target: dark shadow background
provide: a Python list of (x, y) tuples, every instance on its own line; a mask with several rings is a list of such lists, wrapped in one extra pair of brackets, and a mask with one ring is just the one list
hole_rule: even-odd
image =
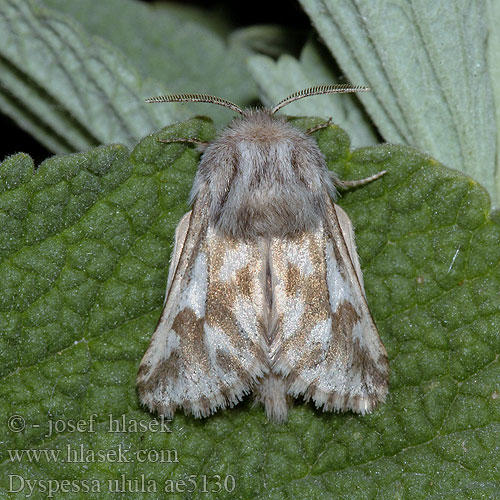
[[(310, 28), (310, 22), (297, 0), (255, 0), (251, 2), (228, 0), (180, 0), (180, 4), (212, 9), (223, 14), (235, 28), (239, 28), (257, 24), (274, 24), (304, 31), (305, 34)], [(53, 154), (22, 129), (10, 118), (0, 113), (0, 128), (2, 136), (0, 150), (0, 162), (7, 156), (20, 152), (25, 152), (31, 155), (37, 166), (45, 159)], [(148, 3), (154, 3), (149, 0), (139, 0)], [(177, 3), (166, 0), (162, 3)]]

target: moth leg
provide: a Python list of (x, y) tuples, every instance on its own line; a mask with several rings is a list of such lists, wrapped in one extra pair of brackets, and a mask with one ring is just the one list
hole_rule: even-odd
[(202, 152), (207, 148), (210, 143), (210, 142), (200, 140), (192, 138), (174, 137), (175, 138), (163, 139), (158, 139), (158, 142), (166, 143), (181, 142), (185, 142), (195, 144), (200, 151)]
[(381, 177), (387, 173), (387, 171), (383, 170), (371, 176), (362, 179), (356, 180), (339, 180), (336, 176), (332, 176), (332, 180), (337, 187), (344, 188), (355, 187), (363, 185), (371, 182)]
[(321, 129), (329, 127), (332, 123), (332, 118), (330, 117), (327, 121), (323, 123), (313, 127), (309, 128), (305, 133), (309, 135)]

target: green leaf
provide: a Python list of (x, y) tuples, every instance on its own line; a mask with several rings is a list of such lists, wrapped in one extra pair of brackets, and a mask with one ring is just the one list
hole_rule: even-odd
[(174, 107), (168, 110), (144, 105), (144, 97), (159, 90), (157, 86), (141, 82), (137, 75), (118, 52), (102, 40), (90, 37), (74, 22), (69, 18), (35, 5), (32, 1), (18, 2), (11, 0), (0, 0), (0, 52), (2, 92), (2, 99), (12, 105), (6, 112), (21, 108), (25, 120), (23, 124), (34, 134), (49, 147), (55, 147), (57, 152), (81, 149), (103, 142), (119, 141), (132, 145), (143, 135), (165, 123), (167, 119), (184, 116)]
[[(58, 3), (52, 0), (53, 5), (73, 13), (84, 26), (71, 17), (33, 1), (0, 0), (0, 108), (54, 152), (81, 150), (102, 143), (122, 142), (130, 147), (148, 133), (166, 124), (185, 118), (197, 108), (173, 104), (166, 106), (144, 104), (145, 98), (175, 90), (186, 91), (193, 90), (232, 94), (245, 104), (255, 96), (255, 88), (248, 74), (239, 48), (226, 48), (221, 38), (208, 30), (162, 9), (156, 10), (139, 3), (126, 0), (101, 2), (82, 1)], [(227, 120), (230, 111), (216, 110), (214, 114)]]
[[(221, 34), (229, 32), (230, 26), (228, 21), (212, 10), (187, 8), (181, 4), (156, 4), (150, 7), (141, 2), (128, 0), (108, 0), (101, 2), (86, 0), (71, 3), (64, 0), (42, 0), (45, 4), (72, 16), (80, 22), (88, 32), (103, 38), (125, 53), (143, 79), (153, 79), (163, 85), (162, 93), (171, 92), (176, 93), (201, 92), (229, 98), (242, 106), (249, 105), (257, 96), (257, 89), (246, 67), (245, 60), (249, 52), (233, 42), (226, 43)], [(215, 108), (210, 114), (226, 120), (233, 115), (222, 109)], [(202, 111), (207, 108), (191, 106)]]
[(254, 25), (236, 30), (231, 34), (230, 40), (234, 43), (239, 44), (246, 48), (250, 53), (255, 52), (276, 58), (286, 53), (296, 53), (300, 51), (304, 44), (305, 38), (303, 31), (282, 26), (266, 24), (268, 25)]
[[(193, 119), (143, 139), (130, 154), (126, 147), (110, 145), (45, 161), (34, 175), (31, 159), (21, 153), (0, 164), (0, 213), (2, 228), (0, 243), (0, 422), (0, 498), (10, 498), (9, 489), (20, 488), (19, 499), (29, 494), (28, 478), (35, 490), (31, 498), (46, 498), (49, 478), (54, 489), (64, 478), (77, 482), (61, 498), (84, 498), (81, 480), (95, 480), (99, 489), (90, 498), (116, 498), (107, 480), (143, 480), (159, 489), (177, 486), (171, 498), (238, 499), (407, 498), (492, 499), (500, 489), (500, 360), (500, 305), (500, 221), (490, 215), (488, 195), (474, 181), (409, 148), (400, 146), (379, 146), (350, 151), (348, 136), (335, 126), (314, 134), (331, 168), (345, 179), (360, 178), (387, 168), (384, 178), (344, 194), (340, 201), (354, 222), (369, 303), (389, 355), (391, 368), (390, 392), (386, 402), (371, 415), (325, 414), (299, 401), (291, 411), (289, 423), (279, 426), (266, 421), (262, 407), (254, 406), (249, 398), (236, 407), (200, 421), (178, 414), (169, 426), (171, 432), (128, 428), (128, 432), (109, 432), (109, 418), (154, 425), (154, 417), (139, 407), (134, 383), (137, 367), (160, 314), (175, 223), (187, 209), (186, 201), (198, 159), (195, 149), (187, 145), (158, 143), (157, 138), (188, 136), (210, 141), (215, 131), (207, 120)], [(44, 457), (16, 460), (12, 450), (60, 451), (56, 461)], [(125, 484), (124, 498), (163, 498), (162, 493), (137, 493), (133, 482)], [(299, 119), (293, 123), (303, 128), (319, 123), (319, 119)], [(235, 478), (235, 491), (217, 491), (218, 474), (229, 490)], [(58, 423), (59, 431), (48, 437), (49, 418)], [(11, 430), (23, 423), (11, 417), (19, 414), (27, 425), (20, 433)], [(119, 449), (132, 462), (116, 461)], [(66, 427), (81, 420), (80, 429)], [(188, 493), (192, 477), (197, 489)], [(149, 455), (137, 455), (138, 450), (150, 450)]]
[[(488, 26), (488, 37), (486, 43), (486, 53), (487, 63), (493, 95), (496, 124), (500, 123), (500, 55), (498, 48), (500, 45), (500, 3), (494, 1), (488, 0), (486, 13)], [(496, 146), (500, 145), (500, 129), (497, 125), (496, 130)], [(500, 192), (500, 177), (497, 173), (496, 178), (496, 192)], [(500, 158), (497, 153), (496, 164), (496, 169), (498, 172), (498, 166), (500, 162)]]
[[(497, 131), (493, 96), (487, 58), (488, 15), (485, 2), (451, 2), (440, 0), (393, 2), (389, 0), (367, 1), (341, 0), (301, 0), (302, 5), (346, 76), (354, 83), (368, 85), (374, 91), (359, 97), (387, 142), (410, 144), (430, 154), (448, 166), (459, 169), (481, 182), (491, 194), (496, 205), (500, 199), (500, 182), (498, 178)], [(499, 30), (497, 21), (496, 26), (490, 24), (492, 35)], [(490, 61), (493, 49), (497, 53), (497, 45), (491, 45)]]
[[(317, 43), (309, 42), (304, 46), (299, 61), (290, 55), (282, 55), (276, 62), (269, 57), (258, 55), (253, 56), (248, 60), (252, 75), (259, 85), (262, 95), (262, 99), (268, 106), (272, 106), (282, 99), (298, 90), (318, 85), (335, 83), (336, 79), (329, 64)], [(349, 95), (331, 95), (311, 97), (306, 100), (300, 100), (287, 106), (287, 114), (320, 116), (326, 119), (332, 117), (334, 122), (346, 130), (351, 138), (354, 147), (372, 145), (378, 142), (374, 131), (356, 97)]]

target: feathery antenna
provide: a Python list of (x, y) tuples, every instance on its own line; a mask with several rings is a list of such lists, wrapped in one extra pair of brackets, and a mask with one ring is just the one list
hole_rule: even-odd
[[(327, 85), (311, 87), (294, 93), (282, 100), (271, 109), (271, 114), (275, 114), (278, 110), (291, 103), (309, 96), (336, 93), (354, 93), (358, 92), (369, 91), (370, 89), (364, 86), (354, 86), (347, 84), (341, 84), (339, 85)], [(149, 103), (180, 102), (201, 102), (214, 104), (228, 108), (242, 115), (245, 113), (239, 106), (228, 100), (218, 97), (206, 94), (200, 94), (181, 94), (163, 95), (146, 99), (145, 101)]]
[(171, 95), (165, 95), (149, 98), (144, 101), (151, 103), (176, 102), (200, 102), (211, 103), (228, 108), (242, 115), (244, 111), (239, 106), (225, 99), (205, 94), (175, 94)]
[(327, 85), (311, 87), (294, 93), (281, 101), (273, 107), (270, 114), (274, 114), (283, 107), (291, 103), (303, 98), (315, 95), (329, 94), (334, 93), (353, 93), (371, 90), (367, 87), (361, 86), (354, 86), (347, 84), (341, 84), (339, 85)]

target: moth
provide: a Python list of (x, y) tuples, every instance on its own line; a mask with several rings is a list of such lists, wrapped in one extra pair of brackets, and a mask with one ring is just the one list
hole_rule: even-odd
[(367, 304), (352, 223), (344, 210), (334, 203), (337, 195), (335, 186), (353, 186), (374, 180), (385, 172), (358, 181), (344, 182), (328, 170), (324, 158), (311, 134), (328, 123), (303, 132), (275, 113), (285, 105), (311, 95), (369, 90), (364, 87), (340, 86), (316, 86), (293, 94), (270, 109), (243, 109), (224, 99), (203, 94), (183, 94), (150, 98), (147, 102), (206, 102), (228, 107), (240, 115), (209, 144), (186, 138), (174, 138), (164, 142), (184, 141), (197, 143), (204, 149), (191, 193), (192, 210), (182, 218), (176, 229), (163, 312), (139, 367), (137, 384), (140, 401), (152, 411), (172, 418), (178, 407), (195, 417), (207, 417), (219, 409), (233, 406), (251, 391), (264, 407), (269, 421), (285, 422), (293, 399), (301, 396), (325, 411), (351, 411), (363, 414), (370, 412), (385, 399), (388, 389), (388, 358)]

